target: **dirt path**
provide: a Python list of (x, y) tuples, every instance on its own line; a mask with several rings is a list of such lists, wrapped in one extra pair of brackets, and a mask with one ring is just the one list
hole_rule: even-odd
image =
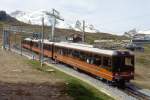
[(32, 68), (32, 66), (28, 65), (26, 62), (27, 59), (23, 57), (12, 53), (13, 52), (3, 51), (0, 48), (0, 100), (71, 100), (71, 98), (65, 94), (65, 86), (63, 80), (61, 79), (56, 78), (52, 77), (48, 74), (38, 71), (37, 70)]

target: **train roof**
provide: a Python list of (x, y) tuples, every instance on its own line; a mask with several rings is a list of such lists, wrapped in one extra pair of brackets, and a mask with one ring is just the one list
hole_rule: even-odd
[[(96, 48), (93, 47), (93, 45), (81, 44), (75, 43), (61, 42), (49, 42), (49, 40), (44, 39), (44, 43), (47, 44), (54, 44), (54, 45), (63, 47), (68, 48), (77, 49), (83, 51), (91, 52), (99, 54), (112, 55), (110, 56), (114, 55), (123, 54), (128, 52), (128, 54), (133, 55), (133, 53), (128, 51), (124, 51), (120, 50), (122, 51), (118, 50), (107, 50)], [(38, 42), (41, 40), (39, 39), (34, 39), (26, 38), (25, 40), (29, 41)]]
[[(43, 41), (40, 39), (36, 39), (26, 38), (23, 40), (35, 42), (39, 42), (40, 40)], [(49, 42), (49, 40), (45, 39), (44, 38), (44, 43), (47, 44), (53, 44), (55, 42)]]
[(62, 46), (67, 48), (78, 49), (79, 50), (91, 52), (99, 54), (113, 55), (117, 55), (118, 54), (117, 51), (113, 50), (107, 50), (96, 48), (95, 48), (91, 45), (92, 46), (82, 44), (82, 47), (80, 43), (78, 46), (75, 42), (75, 44), (73, 43), (69, 43), (65, 42), (67, 43), (63, 42), (59, 42), (61, 43), (55, 43), (56, 46)]
[(32, 39), (30, 38), (25, 38), (24, 40), (28, 41), (32, 41)]

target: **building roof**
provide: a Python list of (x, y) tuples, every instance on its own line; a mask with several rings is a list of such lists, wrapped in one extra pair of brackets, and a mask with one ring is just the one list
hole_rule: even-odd
[(140, 31), (136, 34), (141, 34), (150, 35), (150, 30), (148, 31)]

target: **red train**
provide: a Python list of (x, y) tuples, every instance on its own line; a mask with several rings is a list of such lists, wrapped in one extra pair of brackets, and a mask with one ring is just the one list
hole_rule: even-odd
[[(44, 55), (60, 62), (62, 62), (71, 66), (77, 69), (79, 69), (86, 72), (98, 77), (102, 79), (104, 79), (110, 82), (116, 83), (123, 84), (126, 82), (128, 82), (133, 79), (134, 79), (134, 54), (128, 51), (110, 50), (105, 50), (92, 47), (92, 45), (86, 45), (73, 43), (59, 42), (49, 42), (48, 40), (44, 40)], [(27, 38), (23, 40), (22, 43), (23, 48), (29, 49), (37, 53), (40, 53), (40, 40), (35, 40)]]

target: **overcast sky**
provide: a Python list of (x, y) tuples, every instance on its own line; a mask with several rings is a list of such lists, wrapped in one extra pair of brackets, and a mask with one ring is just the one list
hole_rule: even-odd
[(51, 10), (51, 8), (54, 8), (58, 10), (65, 19), (66, 20), (74, 21), (78, 19), (81, 20), (85, 19), (87, 22), (92, 24), (99, 30), (105, 32), (109, 32), (117, 34), (123, 34), (124, 32), (134, 28), (137, 28), (137, 30), (150, 30), (150, 0), (0, 0), (0, 10), (5, 10), (9, 13), (10, 13), (16, 10), (28, 11), (47, 10)]

